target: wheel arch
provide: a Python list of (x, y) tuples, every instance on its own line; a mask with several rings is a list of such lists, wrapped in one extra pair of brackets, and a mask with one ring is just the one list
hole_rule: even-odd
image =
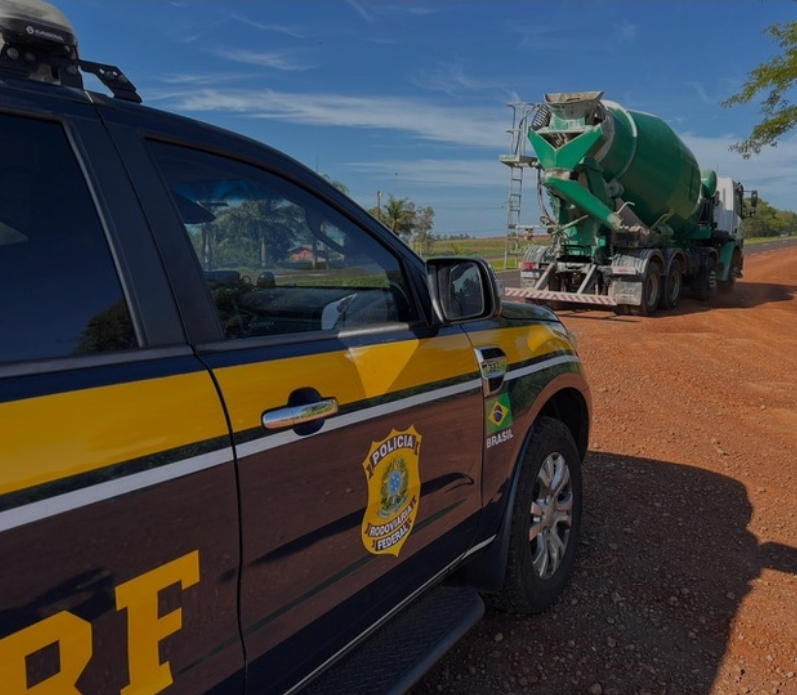
[(736, 243), (729, 243), (724, 245), (718, 254), (719, 265), (722, 269), (721, 278), (718, 273), (718, 280), (727, 280), (729, 272), (735, 259), (738, 260), (740, 270), (743, 266), (743, 254), (740, 245)]
[(490, 593), (499, 591), (503, 585), (508, 556), (511, 527), (511, 513), (515, 500), (521, 469), (535, 432), (535, 426), (543, 417), (551, 417), (564, 423), (571, 433), (582, 462), (587, 452), (589, 441), (590, 405), (584, 394), (575, 387), (564, 387), (550, 395), (536, 414), (526, 433), (514, 463), (508, 485), (508, 489), (501, 512), (501, 521), (495, 538), (485, 551), (466, 564), (452, 576), (451, 583), (469, 585), (481, 592)]
[[(530, 435), (534, 424), (542, 417), (547, 416), (562, 421), (571, 432), (582, 461), (586, 454), (589, 442), (589, 424), (590, 420), (588, 404), (582, 393), (574, 388), (563, 388), (552, 395), (545, 403), (536, 417), (528, 434)], [(523, 455), (529, 443), (524, 441)], [(514, 467), (519, 468), (520, 457)]]
[(661, 277), (665, 274), (667, 265), (663, 257), (660, 253), (654, 253), (649, 256), (646, 263), (646, 267), (654, 266), (658, 268), (658, 273)]
[(682, 272), (687, 273), (687, 259), (682, 249), (676, 247), (671, 249), (666, 249), (664, 257), (664, 268), (663, 273), (665, 277), (668, 274), (673, 264), (677, 261), (681, 263)]
[(648, 248), (646, 249), (642, 249), (637, 253), (642, 262), (641, 272), (643, 275), (652, 264), (658, 267), (660, 275), (664, 274), (669, 264), (659, 248)]

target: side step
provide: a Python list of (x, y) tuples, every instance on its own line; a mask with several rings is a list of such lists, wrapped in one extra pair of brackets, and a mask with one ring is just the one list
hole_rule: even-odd
[(399, 695), (409, 690), (484, 614), (484, 604), (479, 594), (471, 588), (440, 586), (432, 590), (410, 607), (389, 621), (331, 668), (322, 674), (301, 691), (302, 695)]

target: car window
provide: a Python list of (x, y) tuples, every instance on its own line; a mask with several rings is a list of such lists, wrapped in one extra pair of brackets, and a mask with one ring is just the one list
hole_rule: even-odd
[(149, 143), (172, 196), (213, 297), (225, 337), (230, 339), (314, 331), (336, 331), (411, 322), (414, 316), (399, 260), (365, 231), (312, 194), (271, 173), (246, 164), (215, 155), (159, 142)]
[(102, 225), (84, 177), (63, 129), (59, 124), (8, 115), (0, 115), (0, 150), (3, 160), (0, 170), (0, 357), (0, 363), (108, 352), (133, 348), (137, 345), (134, 330)]

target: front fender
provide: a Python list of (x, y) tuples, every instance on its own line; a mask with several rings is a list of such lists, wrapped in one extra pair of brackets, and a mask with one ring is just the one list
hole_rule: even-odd
[[(724, 281), (728, 280), (728, 274), (731, 267), (734, 254), (739, 253), (741, 257), (741, 249), (739, 245), (735, 243), (727, 243), (720, 249), (719, 258), (719, 265), (717, 271), (717, 281)], [(740, 268), (742, 259), (740, 256)]]
[(522, 462), (532, 439), (533, 427), (524, 439), (518, 458), (508, 482), (508, 491), (501, 506), (500, 523), (494, 539), (486, 549), (457, 571), (450, 580), (454, 584), (471, 586), (480, 592), (489, 593), (499, 591), (503, 585), (507, 563), (511, 526), (511, 512), (515, 500)]
[(570, 372), (555, 378), (541, 391), (526, 415), (528, 424), (524, 438), (514, 456), (512, 466), (502, 486), (486, 501), (479, 538), (488, 538), (494, 534), (492, 542), (478, 555), (461, 568), (452, 578), (452, 583), (469, 585), (484, 593), (499, 591), (503, 585), (508, 554), (510, 531), (510, 522), (522, 465), (535, 433), (534, 426), (540, 417), (552, 417), (564, 422), (572, 434), (582, 462), (588, 449), (591, 402), (588, 386), (581, 375)]

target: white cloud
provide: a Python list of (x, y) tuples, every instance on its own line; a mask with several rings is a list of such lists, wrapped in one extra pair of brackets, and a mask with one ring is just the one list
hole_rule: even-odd
[(597, 52), (604, 53), (611, 50), (611, 42), (598, 35), (590, 35), (584, 36), (574, 32), (570, 26), (545, 26), (538, 23), (528, 24), (513, 22), (506, 24), (506, 31), (511, 34), (520, 35), (519, 47), (555, 55), (571, 53), (575, 53), (583, 57), (587, 53)]
[(558, 45), (559, 38), (555, 29), (543, 26), (527, 26), (520, 24), (513, 24), (508, 26), (508, 32), (520, 35), (520, 47), (542, 50), (547, 50)]
[(159, 81), (169, 84), (178, 85), (205, 86), (220, 84), (230, 84), (228, 82), (252, 78), (252, 74), (216, 73), (197, 74), (183, 73), (167, 73), (158, 77)]
[(205, 39), (216, 34), (224, 21), (215, 21), (207, 23), (200, 27), (196, 27), (196, 22), (189, 22), (179, 21), (173, 25), (167, 25), (166, 29), (169, 39), (181, 44), (192, 44)]
[(363, 19), (370, 24), (374, 19), (372, 13), (366, 7), (366, 3), (353, 0), (346, 0), (348, 5)]
[(373, 0), (346, 0), (346, 2), (362, 19), (371, 24), (384, 19), (399, 16), (424, 17), (451, 11), (456, 9), (456, 5), (452, 3), (445, 3), (435, 0), (426, 4), (421, 3), (416, 0), (396, 2), (377, 2)]
[(437, 14), (448, 11), (450, 11), (450, 8), (445, 6), (438, 2), (427, 5), (412, 3), (407, 3), (404, 5), (409, 15), (426, 16)]
[(619, 32), (623, 39), (628, 40), (632, 40), (636, 38), (638, 29), (636, 25), (626, 20), (625, 19), (619, 28)]
[(411, 79), (415, 85), (427, 90), (440, 91), (449, 94), (463, 90), (474, 91), (489, 89), (499, 89), (506, 92), (506, 85), (492, 80), (483, 80), (469, 76), (464, 71), (461, 66), (451, 65), (432, 71), (424, 71), (418, 76)]
[(396, 130), (408, 133), (420, 139), (473, 147), (499, 148), (502, 152), (507, 146), (506, 119), (499, 108), (484, 108), (443, 107), (417, 99), (395, 97), (289, 93), (270, 91), (200, 89), (200, 90), (163, 92), (159, 95), (153, 91), (150, 100), (157, 99), (168, 102), (168, 107), (179, 111), (198, 112), (222, 111), (307, 125)]
[(742, 183), (746, 190), (757, 189), (760, 196), (776, 208), (797, 211), (797, 168), (793, 165), (797, 158), (797, 135), (782, 140), (776, 147), (767, 147), (758, 155), (746, 160), (737, 153), (728, 148), (743, 138), (728, 134), (715, 137), (709, 137), (687, 134), (680, 137), (691, 150), (703, 169), (715, 169), (719, 175), (731, 176)]
[(709, 104), (714, 105), (720, 100), (716, 99), (710, 99), (707, 94), (703, 83), (695, 81), (686, 81), (685, 84), (692, 88), (704, 104)]
[(509, 170), (499, 162), (498, 158), (485, 157), (472, 159), (431, 159), (405, 160), (386, 160), (367, 162), (354, 162), (344, 165), (349, 169), (357, 172), (386, 177), (396, 176), (403, 182), (427, 185), (463, 188), (472, 187), (483, 189), (495, 186), (502, 190), (507, 189), (509, 178)]
[(261, 52), (244, 49), (215, 49), (214, 54), (220, 57), (233, 61), (242, 63), (258, 65), (264, 67), (285, 71), (303, 71), (313, 69), (318, 66), (298, 63), (287, 53), (283, 52)]
[(308, 33), (305, 29), (296, 27), (267, 23), (263, 23), (255, 21), (245, 16), (235, 13), (228, 15), (231, 19), (255, 28), (282, 34), (299, 39), (307, 39)]

